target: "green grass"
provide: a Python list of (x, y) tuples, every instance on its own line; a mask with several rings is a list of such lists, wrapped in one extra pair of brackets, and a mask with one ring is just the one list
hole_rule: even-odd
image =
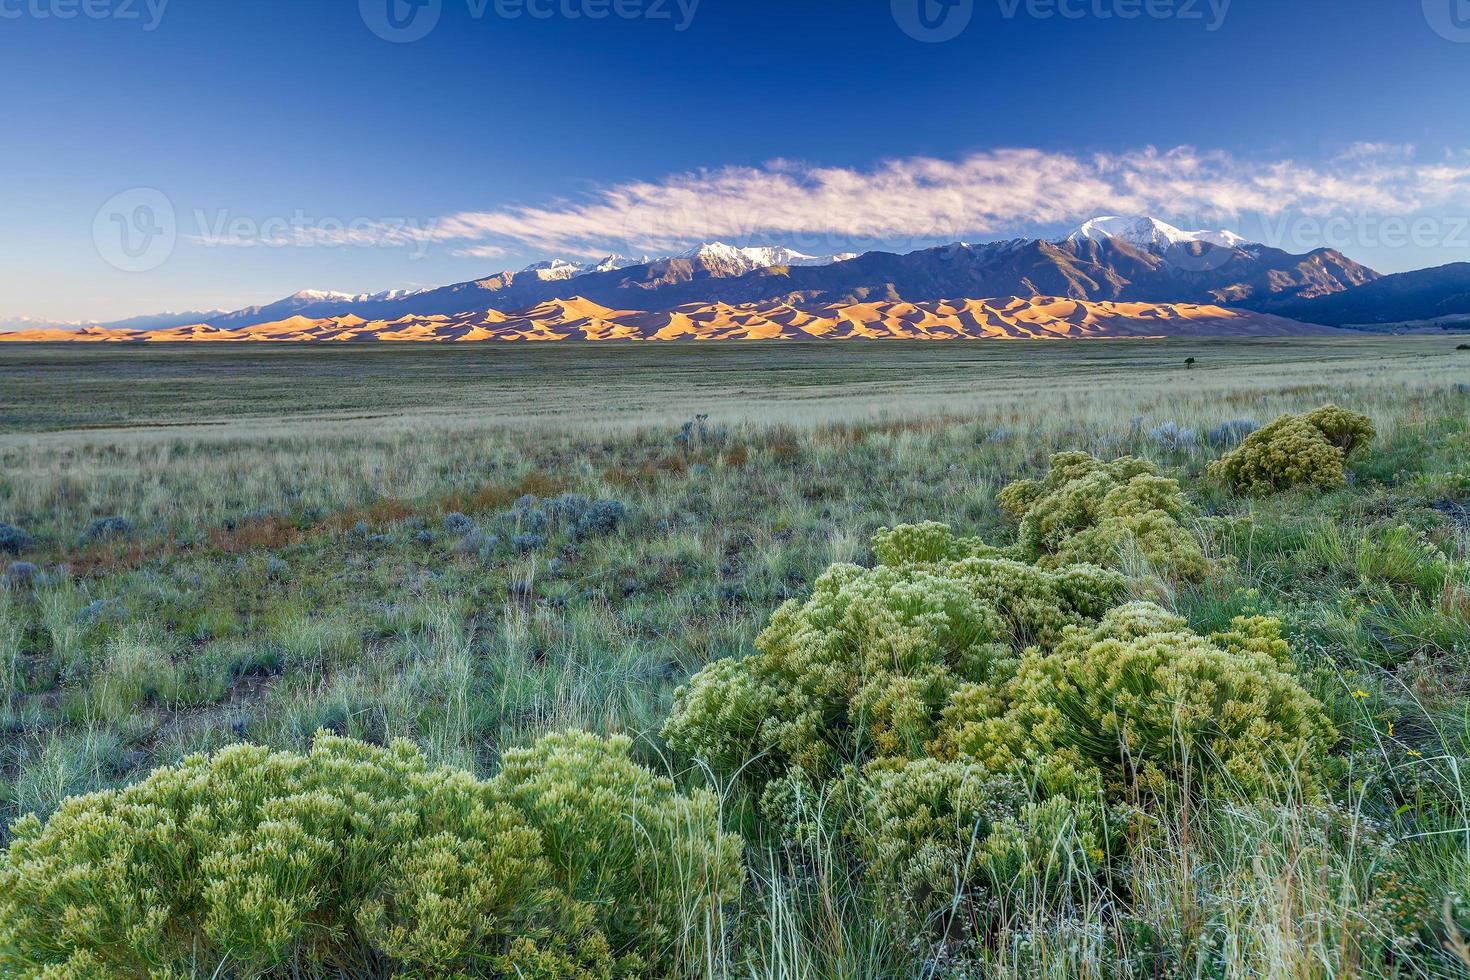
[[(30, 530), (44, 578), (32, 591), (0, 591), (0, 826), (25, 813), (48, 814), (65, 796), (131, 781), (154, 767), (243, 739), (300, 751), (321, 728), (377, 743), (406, 736), (432, 760), (493, 774), (504, 751), (566, 727), (634, 734), (642, 761), (705, 782), (692, 760), (669, 757), (657, 734), (679, 685), (711, 660), (747, 653), (774, 609), (836, 561), (871, 563), (870, 535), (880, 526), (934, 519), (1002, 544), (1014, 534), (994, 500), (1009, 481), (1042, 473), (1054, 450), (1150, 456), (1214, 517), (1201, 542), (1223, 570), (1196, 587), (1161, 582), (1139, 568), (1132, 586), (1208, 632), (1247, 612), (1280, 616), (1310, 686), (1344, 734), (1342, 779), (1333, 806), (1246, 809), (1223, 802), (1162, 816), (1114, 887), (1073, 895), (1069, 907), (1039, 910), (1022, 895), (1004, 896), (1000, 930), (978, 946), (908, 936), (867, 896), (836, 841), (789, 842), (766, 835), (737, 792), (727, 793), (728, 821), (748, 837), (746, 896), (705, 932), (707, 975), (768, 977), (1107, 976), (1461, 976), (1467, 969), (1449, 948), (1470, 929), (1470, 476), (1470, 360), (1441, 337), (1356, 340), (928, 345), (807, 344), (648, 348), (90, 348), (0, 347), (0, 518)], [(1269, 419), (1331, 401), (1372, 416), (1380, 435), (1343, 490), (1242, 500), (1203, 480), (1215, 447), (1156, 443), (1149, 431), (1167, 420), (1202, 433), (1231, 418)], [(535, 531), (515, 500), (565, 493), (621, 501), (629, 517), (609, 534)], [(77, 537), (95, 517), (129, 517), (135, 535), (81, 548)], [(443, 525), (447, 514), (467, 513), (499, 546), (467, 546)], [(1386, 905), (1390, 871), (1418, 910), (1404, 927)], [(518, 554), (512, 539), (529, 532), (546, 540)]]

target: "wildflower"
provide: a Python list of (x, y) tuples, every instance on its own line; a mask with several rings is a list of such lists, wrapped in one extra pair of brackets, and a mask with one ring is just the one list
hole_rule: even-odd
[(1351, 696), (1356, 699), (1365, 699), (1371, 696), (1368, 691), (1357, 689), (1353, 691)]

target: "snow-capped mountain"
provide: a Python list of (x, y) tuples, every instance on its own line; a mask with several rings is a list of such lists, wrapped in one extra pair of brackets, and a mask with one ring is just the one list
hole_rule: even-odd
[(358, 303), (400, 300), (427, 291), (423, 289), (397, 289), (370, 293), (354, 294), (336, 291), (306, 289), (295, 293), (279, 302), (285, 303), (295, 301), (303, 305), (327, 302), (354, 302)]
[(706, 242), (671, 257), (681, 259), (699, 259), (728, 268), (737, 268), (744, 272), (781, 266), (796, 266), (803, 267), (831, 265), (855, 258), (857, 253), (841, 253), (825, 256), (811, 256), (783, 246), (755, 246), (739, 247), (720, 242)]
[(542, 281), (559, 281), (571, 278), (584, 272), (583, 264), (570, 262), (560, 259), (552, 259), (534, 263), (520, 270), (520, 274), (531, 275)]
[(573, 262), (558, 258), (536, 262), (520, 270), (520, 274), (531, 275), (544, 282), (561, 281), (583, 275), (600, 272), (613, 271), (648, 262), (649, 258), (635, 259), (613, 254), (594, 262)]
[(540, 261), (527, 266), (514, 275), (532, 276), (543, 282), (558, 282), (586, 275), (676, 260), (696, 260), (707, 268), (718, 269), (725, 275), (742, 274), (760, 269), (784, 266), (816, 266), (829, 265), (856, 257), (856, 253), (842, 253), (825, 256), (812, 256), (784, 246), (755, 246), (739, 247), (716, 241), (704, 243), (672, 255), (635, 259), (613, 254), (594, 262), (580, 262), (557, 258)]
[(268, 304), (248, 307), (225, 314), (212, 315), (198, 319), (193, 323), (238, 324), (276, 320), (299, 314), (320, 315), (326, 311), (376, 307), (406, 303), (432, 290), (424, 289), (395, 289), (372, 293), (355, 294), (329, 290), (305, 289)]
[(1186, 231), (1155, 218), (1144, 216), (1100, 216), (1087, 221), (1065, 238), (1065, 242), (1101, 241), (1118, 240), (1159, 252), (1163, 252), (1174, 246), (1197, 242), (1202, 242), (1226, 248), (1237, 248), (1250, 242), (1242, 236), (1229, 230), (1206, 230)]
[(232, 329), (299, 316), (316, 319), (352, 316), (373, 321), (391, 321), (404, 316), (451, 316), (488, 309), (519, 310), (558, 300), (591, 301), (617, 310), (666, 311), (686, 304), (788, 302), (933, 301), (948, 298), (1055, 296), (1087, 301), (1218, 304), (1273, 312), (1277, 304), (1342, 292), (1379, 276), (1330, 248), (1298, 256), (1257, 243), (1238, 247), (1243, 238), (1228, 232), (1187, 232), (1153, 219), (1095, 218), (1064, 240), (1015, 239), (985, 244), (956, 243), (902, 254), (874, 251), (859, 255), (812, 256), (784, 246), (737, 246), (711, 241), (671, 257), (637, 261), (613, 255), (593, 263), (554, 258), (518, 272), (508, 271), (432, 289), (359, 295), (307, 290), (267, 305), (199, 319), (215, 329)]

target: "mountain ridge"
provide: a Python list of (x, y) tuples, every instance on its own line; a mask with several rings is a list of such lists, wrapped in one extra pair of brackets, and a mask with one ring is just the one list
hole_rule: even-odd
[[(1329, 325), (1470, 313), (1470, 266), (1401, 274), (1380, 290), (1366, 289), (1385, 277), (1329, 247), (1298, 254), (1251, 241), (1229, 230), (1186, 231), (1152, 217), (1102, 215), (1058, 239), (1020, 238), (980, 244), (957, 242), (903, 253), (879, 251), (813, 256), (781, 245), (736, 246), (709, 241), (673, 255), (636, 259), (614, 254), (588, 261), (554, 258), (468, 281), (441, 286), (355, 294), (305, 289), (271, 303), (192, 317), (169, 314), (84, 326), (111, 329), (167, 328), (201, 323), (226, 331), (303, 316), (315, 320), (352, 315), (368, 321), (392, 321), (407, 316), (455, 316), (487, 309), (518, 310), (577, 295), (614, 309), (664, 312), (693, 304), (850, 304), (872, 302), (936, 302), (952, 297), (1055, 296), (1091, 302), (1170, 303), (1228, 306)], [(64, 325), (17, 321), (7, 326), (31, 329)]]
[(1470, 262), (1458, 262), (1436, 267), (1383, 276), (1347, 293), (1324, 296), (1304, 302), (1278, 304), (1276, 312), (1288, 316), (1308, 314), (1316, 322), (1332, 326), (1355, 325), (1371, 326), (1406, 321), (1431, 321), (1439, 319), (1464, 319), (1470, 312)]
[(665, 311), (691, 303), (852, 303), (872, 301), (932, 302), (955, 296), (1053, 295), (1091, 301), (1222, 304), (1269, 312), (1281, 302), (1343, 292), (1379, 277), (1377, 273), (1328, 248), (1297, 255), (1262, 245), (1222, 246), (1201, 240), (1178, 241), (1157, 249), (1118, 238), (1075, 236), (1065, 240), (1019, 239), (976, 245), (957, 243), (901, 254), (874, 250), (854, 257), (830, 256), (805, 264), (752, 262), (749, 252), (762, 253), (767, 262), (781, 254), (777, 246), (741, 250), (704, 246), (678, 255), (568, 276), (546, 277), (535, 272), (502, 272), (480, 279), (394, 296), (383, 295), (350, 301), (300, 302), (293, 298), (208, 319), (211, 326), (229, 330), (299, 314), (317, 318), (354, 314), (370, 320), (391, 320), (407, 315), (455, 314), (486, 308), (517, 309), (576, 294), (618, 309)]

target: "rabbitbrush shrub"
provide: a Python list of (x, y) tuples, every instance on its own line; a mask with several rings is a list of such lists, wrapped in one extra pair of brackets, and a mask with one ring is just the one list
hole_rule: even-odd
[[(986, 758), (995, 766), (1011, 758), (1054, 779), (1080, 765), (1088, 776), (1095, 769), (1114, 796), (1134, 786), (1162, 792), (1190, 777), (1226, 795), (1267, 796), (1278, 790), (1313, 792), (1336, 733), (1323, 708), (1296, 680), (1279, 621), (1262, 617), (1237, 617), (1229, 631), (1202, 638), (1189, 630), (1184, 620), (1150, 603), (1136, 602), (1111, 610), (1097, 626), (1074, 628), (1052, 651), (1028, 650), (1007, 693), (1010, 709), (997, 718), (982, 701), (977, 712), (962, 699), (946, 720), (953, 754)], [(1010, 756), (996, 748), (1010, 740)]]
[(714, 800), (705, 792), (686, 796), (628, 759), (628, 741), (575, 734), (548, 737), (529, 750), (508, 753), (503, 773), (485, 782), (454, 768), (434, 768), (407, 742), (383, 749), (321, 733), (306, 756), (240, 745), (161, 769), (126, 789), (70, 798), (48, 821), (21, 818), (0, 864), (0, 976), (60, 978), (376, 975), (573, 978), (650, 975), (679, 972), (681, 927), (699, 922), (713, 903), (733, 896), (742, 881), (738, 840), (719, 831)]
[(996, 774), (975, 763), (922, 758), (901, 762), (874, 762), (859, 776), (849, 777), (841, 787), (852, 815), (845, 830), (879, 892), (892, 899), (891, 909), (917, 923), (943, 927), (947, 919), (963, 922), (985, 905), (986, 897), (1001, 894), (1018, 897), (1025, 908), (1058, 898), (1099, 871), (1109, 851), (1109, 823), (1121, 823), (1098, 798), (1037, 797), (1021, 778)]
[(763, 812), (800, 840), (834, 819), (876, 888), (904, 915), (938, 929), (984, 912), (999, 894), (1023, 903), (1050, 902), (1091, 879), (1114, 851), (1120, 808), (1206, 788), (1241, 798), (1318, 792), (1327, 751), (1337, 737), (1322, 707), (1297, 682), (1278, 621), (1238, 618), (1227, 632), (1204, 638), (1155, 604), (1123, 602), (1123, 576), (1087, 564), (1048, 569), (990, 556), (995, 550), (934, 523), (882, 531), (874, 541), (879, 567), (834, 566), (818, 579), (810, 599), (781, 606), (750, 657), (713, 662), (681, 690), (665, 732), (672, 745), (740, 778), (758, 795)]
[(1348, 458), (1371, 441), (1375, 434), (1371, 419), (1328, 404), (1301, 416), (1286, 414), (1248, 436), (1237, 448), (1210, 465), (1209, 473), (1241, 493), (1262, 494), (1303, 486), (1328, 487), (1341, 485), (1345, 480), (1345, 464)]
[(1048, 475), (1041, 481), (1021, 480), (1003, 489), (998, 498), (1003, 509), (1020, 523), (1018, 544), (1024, 556), (1047, 568), (1082, 562), (1115, 567), (1126, 549), (1135, 549), (1161, 572), (1186, 581), (1201, 581), (1210, 569), (1199, 544), (1184, 524), (1195, 512), (1176, 481), (1159, 476), (1152, 462), (1127, 456), (1105, 463), (1082, 451), (1054, 454)]
[(663, 731), (675, 747), (731, 771), (741, 768), (755, 786), (795, 768), (823, 781), (843, 764), (880, 756), (922, 756), (950, 697), (966, 682), (984, 683), (1013, 669), (1022, 649), (1035, 642), (1049, 646), (1061, 638), (1066, 627), (1093, 622), (1123, 597), (1123, 577), (1088, 565), (1047, 570), (1000, 557), (960, 557), (971, 545), (984, 554), (992, 550), (969, 539), (958, 539), (940, 524), (880, 532), (874, 547), (884, 564), (871, 569), (845, 564), (832, 566), (816, 580), (810, 599), (789, 601), (776, 611), (751, 656), (711, 663), (678, 692), (676, 708)]

